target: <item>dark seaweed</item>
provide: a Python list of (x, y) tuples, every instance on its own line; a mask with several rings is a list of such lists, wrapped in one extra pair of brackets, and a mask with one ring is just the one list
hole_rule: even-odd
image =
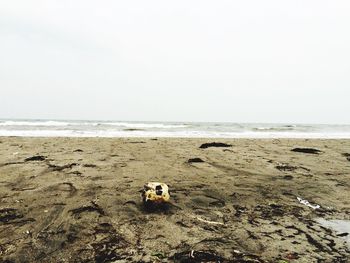
[(232, 147), (232, 145), (224, 143), (213, 142), (211, 143), (206, 143), (202, 144), (199, 148), (204, 149), (206, 149), (210, 147)]
[(317, 154), (321, 153), (321, 151), (317, 149), (311, 148), (295, 148), (290, 151), (304, 153), (313, 154)]
[(25, 162), (32, 161), (42, 161), (46, 160), (46, 157), (41, 155), (37, 155), (35, 156), (29, 157), (25, 159)]
[(190, 158), (188, 161), (188, 163), (203, 163), (204, 161), (200, 158)]

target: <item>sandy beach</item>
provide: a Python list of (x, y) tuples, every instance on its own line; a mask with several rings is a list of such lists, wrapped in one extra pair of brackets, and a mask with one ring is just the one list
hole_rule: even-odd
[[(350, 140), (240, 139), (92, 138), (44, 138), (0, 137), (0, 262), (281, 262), (350, 262), (350, 247), (345, 241), (346, 233), (338, 233), (319, 224), (318, 219), (350, 220)], [(168, 184), (171, 192), (171, 204), (163, 211), (146, 211), (142, 205), (139, 191), (147, 181), (160, 181)], [(217, 145), (200, 146), (212, 142), (224, 143)]]

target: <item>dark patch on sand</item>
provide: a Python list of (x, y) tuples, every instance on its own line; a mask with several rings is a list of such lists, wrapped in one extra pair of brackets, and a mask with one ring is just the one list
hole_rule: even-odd
[(120, 236), (116, 234), (112, 235), (111, 235), (96, 243), (92, 244), (93, 250), (94, 248), (94, 258), (95, 262), (99, 262), (103, 263), (108, 262), (112, 262), (118, 260), (126, 258), (119, 254), (117, 250), (126, 246), (126, 243), (124, 239)]
[(123, 129), (123, 131), (144, 131), (144, 129), (134, 128), (125, 128), (127, 129)]
[(42, 161), (46, 160), (46, 157), (42, 155), (37, 155), (35, 156), (29, 157), (25, 159), (25, 162), (32, 161)]
[(70, 212), (74, 215), (76, 215), (85, 212), (96, 212), (101, 215), (105, 215), (105, 211), (98, 205), (94, 202), (90, 202), (92, 203), (90, 205), (82, 206), (81, 207), (70, 210)]
[(323, 151), (317, 150), (319, 149), (309, 148), (294, 148), (290, 151), (302, 153), (314, 154), (318, 154), (322, 152)]
[(186, 162), (191, 163), (204, 163), (204, 161), (200, 158), (191, 158)]
[(96, 168), (97, 166), (98, 165), (90, 164), (83, 164), (83, 167), (92, 168)]
[(65, 169), (72, 169), (73, 167), (79, 165), (76, 163), (72, 163), (60, 166), (61, 165), (56, 165), (50, 164), (48, 163), (49, 168), (53, 171), (61, 171)]
[(213, 142), (211, 143), (206, 143), (202, 144), (199, 148), (204, 149), (206, 149), (210, 147), (232, 147), (232, 145), (224, 143), (217, 142)]
[(210, 147), (232, 147), (232, 145), (224, 143), (217, 142), (213, 142), (211, 143), (206, 143), (202, 144), (199, 148), (204, 149), (206, 149)]
[(82, 176), (82, 173), (78, 171), (73, 171), (68, 174), (72, 174), (78, 176)]
[(7, 162), (3, 164), (0, 164), (0, 167), (2, 167), (10, 165), (22, 164), (25, 162)]
[(286, 164), (279, 164), (281, 165), (277, 165), (276, 168), (277, 169), (281, 171), (293, 171), (297, 169), (297, 167)]
[(0, 209), (0, 222), (5, 223), (7, 223), (13, 220), (23, 218), (23, 214), (18, 211), (17, 209), (11, 208), (2, 208), (4, 209)]
[(337, 234), (337, 236), (341, 237), (345, 237), (349, 235), (350, 234), (346, 232), (344, 233)]

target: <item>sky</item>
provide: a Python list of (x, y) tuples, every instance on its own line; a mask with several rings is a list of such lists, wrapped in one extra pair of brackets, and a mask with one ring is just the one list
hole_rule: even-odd
[(100, 1), (84, 0), (22, 0), (0, 1), (0, 118), (41, 119), (82, 119), (105, 120), (239, 122), (350, 124), (350, 0), (299, 0), (253, 0), (237, 1), (179, 0), (175, 1), (157, 0)]

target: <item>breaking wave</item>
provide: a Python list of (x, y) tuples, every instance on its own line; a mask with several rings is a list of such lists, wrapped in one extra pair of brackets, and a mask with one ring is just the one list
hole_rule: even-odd
[(350, 138), (350, 125), (310, 125), (288, 124), (263, 124), (225, 123), (188, 123), (166, 122), (138, 122), (116, 121), (87, 121), (43, 120), (0, 120), (0, 136), (13, 136), (54, 137), (161, 137), (206, 138)]

